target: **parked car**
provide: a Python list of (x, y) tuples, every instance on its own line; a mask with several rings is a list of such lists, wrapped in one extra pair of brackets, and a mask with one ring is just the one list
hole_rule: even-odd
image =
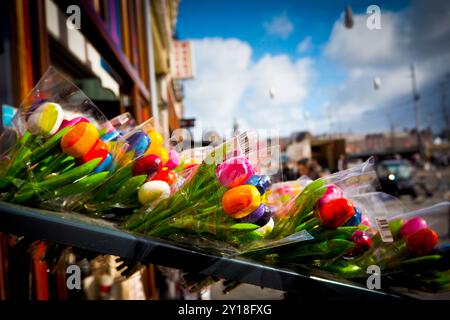
[(413, 169), (410, 163), (406, 160), (384, 160), (379, 163), (377, 167), (377, 174), (383, 191), (392, 195), (396, 196), (405, 195), (409, 195), (416, 199), (417, 195), (412, 180)]

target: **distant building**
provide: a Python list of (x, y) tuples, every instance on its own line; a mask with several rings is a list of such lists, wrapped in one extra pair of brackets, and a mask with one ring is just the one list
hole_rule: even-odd
[[(88, 93), (103, 113), (110, 118), (124, 112), (130, 112), (138, 123), (152, 117), (158, 119), (165, 135), (179, 127), (179, 121), (183, 112), (183, 88), (180, 82), (181, 74), (177, 67), (177, 59), (173, 59), (176, 45), (180, 43), (173, 38), (178, 11), (179, 0), (113, 1), (92, 0), (76, 2), (80, 18), (80, 27), (67, 25), (68, 17), (75, 13), (66, 10), (74, 4), (68, 0), (21, 1), (0, 1), (0, 8), (4, 19), (0, 25), (0, 62), (2, 68), (2, 77), (0, 77), (0, 105), (5, 104), (17, 107), (31, 90), (49, 66), (54, 66), (68, 78), (74, 81)], [(178, 56), (190, 58), (189, 43), (184, 42), (181, 48)], [(189, 66), (190, 61), (186, 58), (182, 64)]]
[(286, 147), (286, 154), (289, 160), (296, 162), (301, 159), (311, 159), (312, 155), (311, 144), (311, 136), (309, 132), (300, 132), (292, 134), (292, 143)]
[[(346, 141), (346, 153), (351, 157), (361, 157), (373, 155), (385, 155), (394, 153), (407, 154), (415, 153), (419, 151), (415, 130), (404, 130), (406, 131), (394, 132), (389, 132), (369, 134), (348, 134), (343, 137)], [(432, 133), (428, 130), (421, 131), (421, 138), (425, 149), (429, 149), (432, 145)]]

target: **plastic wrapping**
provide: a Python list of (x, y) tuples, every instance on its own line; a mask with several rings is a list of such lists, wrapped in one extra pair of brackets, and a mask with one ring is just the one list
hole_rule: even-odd
[[(328, 270), (347, 278), (362, 281), (369, 267), (376, 266), (380, 271), (385, 280), (391, 287), (404, 288), (432, 292), (445, 292), (450, 291), (450, 256), (449, 235), (450, 215), (448, 203), (443, 203), (433, 207), (407, 213), (402, 213), (398, 211), (391, 211), (389, 215), (376, 214), (375, 218), (376, 224), (372, 227), (376, 230), (371, 248), (362, 255), (353, 259), (339, 260), (328, 266)], [(384, 202), (390, 207), (389, 201), (397, 201), (378, 195), (379, 199), (383, 198)]]
[[(180, 242), (188, 241), (198, 248), (213, 250), (223, 253), (237, 252), (236, 248), (247, 242), (252, 241), (254, 237), (260, 238), (265, 236), (273, 226), (273, 221), (266, 205), (262, 203), (262, 195), (270, 183), (268, 176), (259, 175), (271, 162), (266, 160), (273, 152), (260, 152), (258, 138), (253, 132), (245, 132), (214, 148), (189, 150), (180, 156), (184, 160), (184, 164), (192, 165), (185, 181), (181, 188), (170, 197), (160, 202), (155, 206), (152, 202), (146, 205), (127, 221), (125, 227), (129, 230), (157, 237), (166, 238)], [(203, 160), (200, 165), (195, 165), (199, 160)]]
[(280, 210), (281, 208), (286, 207), (289, 202), (296, 197), (297, 197), (307, 184), (313, 181), (308, 178), (301, 178), (293, 181), (280, 182), (273, 184), (269, 189), (266, 194), (265, 201), (273, 210), (277, 215), (286, 213), (286, 210)]
[(44, 75), (23, 102), (13, 120), (14, 128), (17, 133), (18, 141), (8, 153), (9, 160), (7, 164), (2, 170), (1, 188), (3, 192), (2, 199), (16, 203), (37, 203), (59, 209), (65, 207), (54, 200), (63, 194), (74, 195), (83, 193), (87, 190), (103, 183), (108, 169), (95, 171), (107, 159), (106, 155), (111, 152), (107, 144), (100, 139), (113, 129), (109, 122), (83, 92), (54, 69), (50, 68)]
[[(365, 284), (369, 268), (377, 268), (383, 278), (384, 288), (408, 288), (422, 291), (437, 292), (446, 292), (450, 290), (449, 233), (450, 214), (447, 203), (423, 210), (406, 213), (399, 199), (373, 189), (376, 185), (372, 178), (366, 178), (355, 183), (355, 177), (361, 172), (362, 176), (371, 177), (370, 168), (364, 166), (345, 171), (315, 181), (307, 185), (303, 191), (293, 202), (288, 204), (288, 215), (279, 215), (273, 232), (269, 238), (253, 244), (243, 253), (244, 257), (290, 268), (306, 270), (313, 274), (325, 270), (332, 273), (334, 277), (346, 278)], [(348, 208), (352, 214), (347, 215)], [(334, 184), (327, 184), (328, 180)]]
[(176, 172), (180, 162), (178, 153), (174, 150), (168, 150), (165, 146), (167, 145), (160, 133), (160, 128), (152, 118), (129, 130), (117, 140), (115, 159), (113, 166), (114, 172), (105, 184), (96, 190), (88, 200), (83, 205), (83, 210), (107, 218), (121, 219), (126, 216), (132, 214), (133, 210), (138, 208), (150, 198), (155, 197), (161, 200), (167, 197), (178, 188), (181, 183), (179, 177), (188, 174), (184, 172)]
[(245, 257), (296, 268), (305, 266), (323, 268), (344, 257), (352, 257), (361, 255), (370, 248), (373, 234), (369, 225), (375, 219), (375, 215), (385, 215), (389, 212), (381, 200), (375, 197), (376, 182), (376, 176), (373, 171), (373, 162), (371, 158), (365, 163), (353, 168), (330, 175), (314, 181), (303, 181), (302, 190), (298, 195), (283, 203), (278, 209), (277, 213), (274, 217), (275, 225), (271, 234), (264, 239), (252, 243), (241, 254)]

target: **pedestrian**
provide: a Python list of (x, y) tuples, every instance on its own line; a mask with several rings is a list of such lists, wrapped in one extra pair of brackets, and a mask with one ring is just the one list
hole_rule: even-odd
[(347, 169), (347, 165), (346, 156), (343, 154), (342, 153), (339, 157), (338, 162), (338, 171), (342, 171)]

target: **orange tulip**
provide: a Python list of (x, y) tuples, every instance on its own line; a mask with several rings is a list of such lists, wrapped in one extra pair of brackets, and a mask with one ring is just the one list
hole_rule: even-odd
[(261, 203), (261, 196), (257, 188), (251, 185), (241, 185), (228, 190), (224, 194), (222, 200), (222, 205), (224, 210), (226, 214), (235, 219), (239, 219), (243, 218), (251, 213), (258, 208)]
[(61, 147), (64, 153), (65, 153), (76, 158), (78, 158), (82, 156), (93, 148), (99, 138), (99, 134), (96, 127), (90, 123), (86, 122), (80, 122), (74, 126), (71, 130), (64, 135), (61, 140)]

